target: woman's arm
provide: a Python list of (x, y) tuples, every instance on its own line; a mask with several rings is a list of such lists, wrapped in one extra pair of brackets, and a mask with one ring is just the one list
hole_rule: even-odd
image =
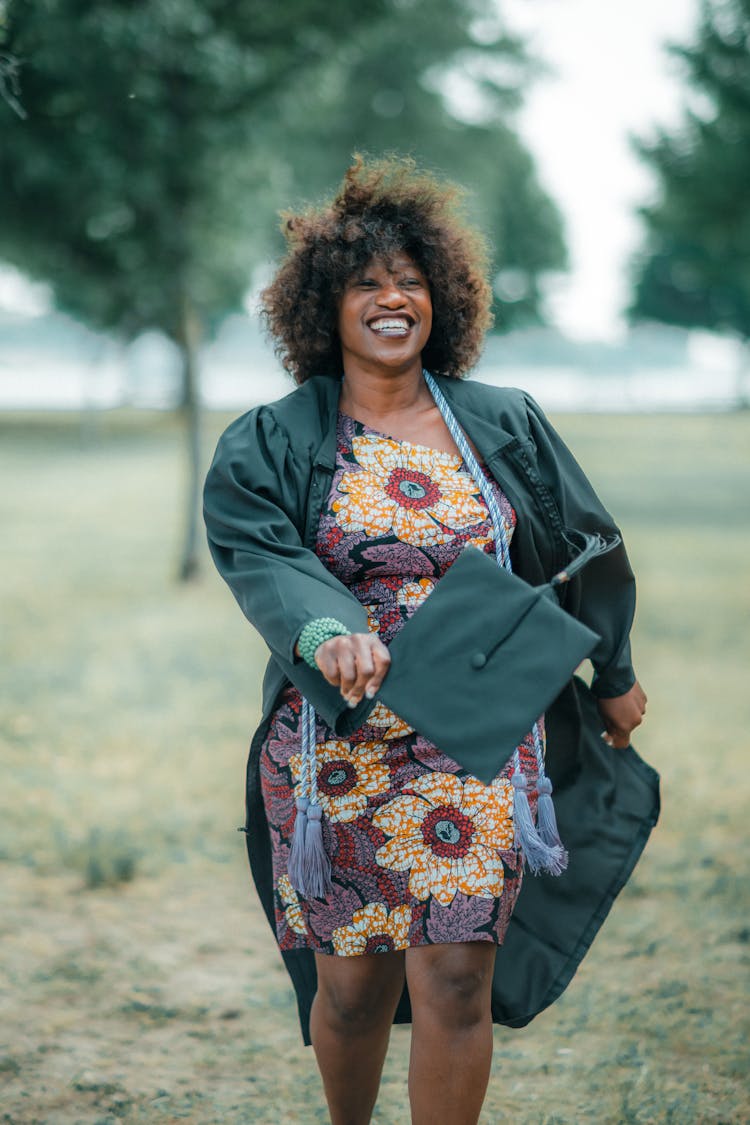
[[(227, 583), (247, 618), (262, 636), (285, 673), (308, 698), (332, 727), (342, 706), (341, 693), (360, 700), (373, 674), (363, 679), (364, 665), (353, 678), (346, 659), (338, 672), (327, 664), (313, 669), (299, 659), (295, 646), (304, 627), (319, 618), (334, 618), (352, 635), (369, 637), (366, 612), (354, 595), (326, 569), (317, 555), (303, 544), (309, 476), (295, 461), (293, 444), (268, 408), (260, 407), (232, 423), (220, 440), (204, 487), (204, 513), (210, 550), (219, 573)], [(321, 644), (322, 657), (331, 650)]]
[(290, 662), (295, 660), (294, 648), (301, 629), (313, 619), (327, 616), (339, 620), (352, 632), (366, 631), (366, 613), (348, 589), (326, 569), (316, 554), (302, 543), (307, 497), (299, 495), (300, 472), (288, 437), (267, 409), (260, 407), (234, 422), (220, 440), (204, 486), (204, 514), (211, 553), (220, 575), (226, 581), (247, 618), (261, 634), (273, 653)]
[[(618, 547), (588, 564), (570, 583), (566, 607), (601, 636), (601, 640), (591, 657), (594, 668), (593, 692), (597, 696), (604, 726), (603, 736), (615, 747), (624, 748), (633, 729), (641, 723), (645, 711), (646, 695), (636, 679), (632, 664), (629, 637), (635, 609), (635, 579), (622, 541)], [(540, 476), (554, 498), (566, 528), (607, 535), (620, 532), (572, 454), (533, 399), (526, 397), (530, 439), (535, 449)]]
[[(635, 580), (624, 545), (621, 541), (614, 549), (589, 563), (566, 587), (566, 608), (602, 637), (591, 658), (595, 673), (592, 689), (599, 698), (612, 698), (625, 694), (636, 682), (631, 660), (629, 637), (635, 609)], [(526, 395), (530, 435), (541, 480), (551, 493), (566, 529), (610, 535), (621, 533), (570, 451), (533, 399)]]

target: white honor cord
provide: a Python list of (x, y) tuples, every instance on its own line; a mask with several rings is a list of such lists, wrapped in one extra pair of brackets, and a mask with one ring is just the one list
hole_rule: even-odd
[[(495, 541), (495, 552), (499, 564), (512, 573), (509, 544), (506, 525), (494, 491), (477, 460), (464, 433), (433, 376), (425, 370), (424, 377), (449, 431), (464, 461), (488, 508), (493, 526)], [(540, 721), (537, 719), (532, 730), (537, 767), (540, 775), (544, 774), (544, 749)], [(521, 769), (519, 752), (517, 748), (514, 754), (514, 768)]]

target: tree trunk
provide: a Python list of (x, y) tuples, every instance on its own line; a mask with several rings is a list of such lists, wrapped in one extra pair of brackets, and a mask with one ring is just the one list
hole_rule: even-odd
[(182, 552), (178, 572), (178, 578), (182, 583), (195, 577), (199, 570), (198, 541), (199, 507), (201, 487), (201, 451), (202, 413), (198, 351), (199, 337), (199, 323), (188, 298), (184, 298), (177, 342), (181, 354), (182, 370), (182, 400), (180, 406), (185, 424), (187, 463), (185, 506), (185, 529)]

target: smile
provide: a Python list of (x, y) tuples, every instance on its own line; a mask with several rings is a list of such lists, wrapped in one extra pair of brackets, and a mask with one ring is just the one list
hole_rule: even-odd
[(407, 335), (413, 323), (412, 319), (405, 316), (393, 316), (389, 317), (379, 317), (369, 322), (368, 327), (373, 331), (380, 336), (389, 337), (403, 337)]

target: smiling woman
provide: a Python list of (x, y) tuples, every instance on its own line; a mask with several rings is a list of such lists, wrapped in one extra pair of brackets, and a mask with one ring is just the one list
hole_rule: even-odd
[[(560, 876), (568, 859), (556, 830), (545, 763), (545, 715), (484, 784), (379, 698), (391, 664), (389, 648), (467, 546), (486, 552), (530, 582), (539, 582), (571, 559), (566, 525), (607, 536), (616, 530), (578, 467), (535, 404), (520, 392), (462, 383), (490, 321), (484, 242), (461, 218), (458, 192), (401, 160), (352, 166), (333, 203), (285, 219), (290, 251), (263, 297), (266, 319), (285, 365), (299, 385), (293, 393), (236, 421), (222, 437), (206, 483), (204, 510), (215, 564), (273, 654), (264, 683), (264, 715), (248, 760), (247, 839), (255, 882), (297, 992), (303, 1033), (315, 1048), (334, 1125), (367, 1125), (374, 1107), (392, 1021), (413, 1019), (409, 1091), (413, 1123), (476, 1125), (489, 1076), (493, 1018), (523, 1024), (564, 987), (639, 851), (655, 804), (648, 785), (642, 818), (631, 809), (620, 828), (610, 797), (591, 802), (608, 816), (603, 844), (575, 805), (572, 826), (582, 820), (596, 878), (589, 878), (586, 853), (578, 852), (572, 878), (541, 912), (541, 925), (519, 924), (523, 955), (537, 960), (519, 969), (518, 944), (510, 966), (492, 976), (524, 883), (524, 863)], [(633, 580), (624, 550), (618, 546), (598, 562), (594, 582), (577, 573), (570, 585), (570, 609), (603, 638), (593, 657), (599, 702), (589, 701), (596, 751), (613, 754), (600, 738), (602, 728), (623, 749), (646, 703), (630, 664), (628, 638), (634, 603)], [(588, 776), (579, 763), (584, 711), (570, 686), (566, 714), (551, 750), (575, 778)], [(476, 668), (449, 618), (443, 628), (456, 665), (451, 707), (460, 733), (469, 727), (462, 668)], [(417, 662), (406, 669), (409, 697), (419, 701), (423, 723), (434, 711), (434, 684)], [(580, 878), (584, 905), (575, 907)]]
[[(316, 375), (339, 378), (344, 369), (339, 326), (339, 302), (355, 290), (364, 296), (379, 288), (386, 274), (404, 296), (417, 298), (417, 291), (426, 287), (426, 296), (432, 305), (432, 329), (424, 340), (423, 363), (435, 374), (461, 376), (478, 360), (486, 329), (490, 326), (491, 291), (487, 280), (488, 258), (485, 241), (463, 218), (461, 190), (417, 171), (411, 161), (386, 160), (366, 164), (358, 158), (347, 174), (341, 191), (329, 208), (312, 208), (299, 214), (285, 214), (283, 224), (290, 252), (263, 296), (263, 314), (282, 363), (299, 384)], [(394, 308), (386, 301), (380, 312), (421, 312), (419, 304), (408, 310), (398, 302)]]
[(428, 281), (414, 260), (402, 252), (387, 259), (377, 258), (368, 263), (361, 274), (349, 280), (345, 288), (339, 306), (339, 328), (343, 365), (356, 361), (364, 366), (372, 365), (396, 368), (422, 354), (430, 336), (432, 325), (432, 303)]

